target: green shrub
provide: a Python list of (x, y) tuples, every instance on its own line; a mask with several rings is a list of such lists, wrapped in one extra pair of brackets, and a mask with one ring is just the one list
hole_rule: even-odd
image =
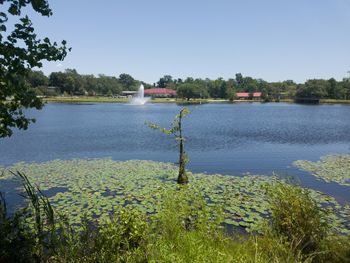
[(45, 261), (45, 257), (50, 248), (53, 235), (57, 235), (54, 233), (55, 222), (53, 210), (49, 201), (38, 188), (33, 186), (25, 175), (19, 172), (16, 173), (10, 172), (14, 175), (21, 181), (26, 193), (26, 197), (29, 201), (28, 207), (17, 210), (13, 216), (8, 215), (4, 196), (0, 192), (0, 262), (40, 262)]
[(229, 243), (229, 239), (225, 237), (215, 219), (209, 216), (208, 206), (206, 206), (205, 201), (201, 196), (197, 196), (185, 186), (173, 191), (169, 191), (165, 198), (163, 210), (153, 219), (152, 226), (152, 233), (149, 237), (147, 248), (149, 262), (225, 262), (226, 253), (220, 253)]
[[(153, 222), (152, 230), (145, 250), (148, 256), (148, 262), (254, 262), (258, 263), (283, 262), (298, 262), (294, 254), (288, 245), (281, 241), (280, 237), (270, 236), (264, 236), (244, 235), (238, 234), (228, 235), (220, 223), (222, 219), (220, 208), (212, 207), (207, 205), (203, 197), (192, 192), (185, 187), (175, 191), (170, 191), (165, 201), (165, 205)], [(212, 208), (215, 210), (215, 218), (211, 217)]]
[(50, 258), (55, 262), (92, 262), (141, 262), (144, 258), (144, 254), (142, 248), (147, 236), (148, 230), (148, 223), (143, 216), (129, 209), (122, 208), (109, 219), (106, 219), (98, 224), (91, 223), (91, 218), (84, 219), (82, 227), (78, 230), (74, 230), (69, 224), (67, 219), (66, 223), (61, 225), (57, 234), (57, 241), (54, 255)]
[(350, 261), (350, 236), (329, 236), (323, 240), (320, 245), (320, 250), (323, 252), (318, 254), (315, 258), (315, 262), (321, 262), (344, 263), (349, 263)]
[(96, 241), (97, 262), (120, 262), (131, 261), (140, 260), (144, 257), (141, 248), (144, 243), (148, 234), (148, 223), (144, 216), (132, 210), (123, 208), (110, 220), (101, 224), (100, 223), (98, 235)]
[(6, 203), (3, 195), (0, 192), (0, 262), (34, 262), (32, 250), (33, 246), (35, 246), (35, 238), (34, 234), (24, 223), (24, 219), (26, 214), (25, 210), (21, 211), (17, 211), (15, 215), (11, 217), (7, 214)]
[(290, 244), (291, 249), (297, 254), (300, 254), (300, 256), (311, 255), (318, 252), (321, 243), (328, 234), (329, 227), (326, 221), (325, 212), (317, 206), (316, 202), (311, 197), (308, 190), (300, 187), (284, 183), (278, 182), (271, 187), (270, 187), (268, 192), (270, 199), (272, 215), (271, 225), (273, 234), (281, 238)]

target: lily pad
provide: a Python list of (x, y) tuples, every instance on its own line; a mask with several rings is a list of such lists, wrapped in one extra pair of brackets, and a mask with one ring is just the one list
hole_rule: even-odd
[[(164, 198), (170, 192), (177, 188), (176, 180), (178, 172), (177, 167), (172, 164), (149, 161), (114, 161), (110, 159), (94, 159), (90, 160), (59, 160), (43, 163), (20, 163), (6, 169), (25, 173), (32, 182), (38, 184), (43, 191), (60, 187), (67, 190), (49, 197), (56, 211), (64, 215), (73, 223), (79, 226), (84, 214), (98, 218), (107, 216), (118, 210), (123, 206), (129, 206), (147, 215), (151, 215), (162, 211)], [(258, 225), (270, 216), (269, 204), (265, 186), (281, 179), (271, 176), (264, 176), (248, 174), (242, 177), (220, 175), (196, 174), (189, 173), (190, 183), (187, 189), (199, 196), (203, 196), (210, 207), (214, 216), (216, 208), (221, 207), (224, 213), (223, 223), (235, 226), (243, 226), (248, 232), (256, 229)], [(349, 233), (349, 218), (350, 210), (349, 206), (343, 206), (337, 203), (334, 198), (312, 190), (311, 195), (318, 203), (320, 207), (327, 208), (331, 212), (327, 219), (331, 224), (335, 232)], [(4, 176), (8, 179), (12, 176), (8, 171)]]
[(318, 178), (327, 182), (335, 182), (341, 185), (350, 186), (350, 155), (328, 155), (321, 158), (320, 161), (314, 162), (302, 160), (295, 161), (293, 165), (301, 169), (309, 172)]

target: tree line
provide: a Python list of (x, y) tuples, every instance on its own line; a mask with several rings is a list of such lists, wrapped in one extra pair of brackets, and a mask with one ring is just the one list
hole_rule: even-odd
[(81, 75), (74, 69), (67, 69), (63, 72), (52, 72), (48, 77), (41, 71), (31, 71), (27, 78), (29, 86), (39, 95), (51, 96), (64, 95), (107, 95), (109, 96), (122, 94), (122, 90), (137, 90), (141, 82), (136, 80), (128, 74), (120, 74), (118, 78), (114, 76), (107, 76), (100, 73), (97, 77), (93, 75)]
[(222, 78), (218, 78), (214, 80), (189, 77), (185, 79), (177, 78), (167, 75), (160, 78), (158, 82), (151, 84), (135, 79), (130, 75), (125, 73), (119, 75), (119, 77), (112, 76), (108, 76), (101, 74), (97, 76), (80, 74), (74, 69), (67, 69), (63, 72), (52, 72), (48, 77), (41, 71), (31, 71), (28, 77), (28, 83), (35, 91), (39, 95), (52, 96), (63, 95), (89, 95), (116, 96), (121, 95), (123, 90), (137, 90), (141, 83), (147, 88), (155, 87), (172, 89), (177, 91), (178, 97), (186, 99), (204, 98), (223, 99), (235, 100), (237, 92), (262, 92), (264, 100), (277, 100), (285, 98), (345, 99), (350, 99), (350, 79), (345, 77), (342, 81), (338, 81), (333, 78), (328, 80), (322, 79), (312, 79), (308, 80), (304, 83), (297, 83), (292, 80), (288, 80), (280, 82), (269, 82), (262, 79), (257, 79), (237, 73), (234, 78), (230, 78), (226, 80)]

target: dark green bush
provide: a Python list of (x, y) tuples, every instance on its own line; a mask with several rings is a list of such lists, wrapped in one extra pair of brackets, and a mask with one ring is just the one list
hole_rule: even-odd
[(332, 236), (334, 235), (326, 237), (320, 245), (320, 249), (322, 252), (316, 255), (315, 258), (315, 262), (321, 262), (344, 263), (350, 263), (350, 236)]
[(325, 213), (322, 209), (318, 207), (315, 201), (310, 195), (308, 190), (300, 187), (284, 183), (279, 182), (268, 188), (269, 189), (268, 193), (270, 198), (272, 215), (271, 225), (272, 231), (275, 235), (281, 237), (290, 244), (291, 248), (295, 253), (303, 255), (310, 255), (317, 252), (320, 248), (321, 243), (327, 235), (329, 231), (329, 227), (326, 221)]
[(32, 249), (35, 244), (35, 238), (34, 234), (26, 225), (23, 220), (26, 214), (26, 211), (18, 211), (14, 216), (10, 217), (7, 212), (5, 200), (2, 194), (0, 192), (0, 262), (34, 262), (34, 257), (32, 251)]
[(97, 262), (124, 262), (132, 259), (135, 260), (135, 255), (140, 261), (143, 257), (142, 247), (146, 241), (148, 234), (148, 223), (144, 216), (132, 210), (123, 208), (110, 220), (101, 224), (100, 224), (96, 241), (96, 256)]

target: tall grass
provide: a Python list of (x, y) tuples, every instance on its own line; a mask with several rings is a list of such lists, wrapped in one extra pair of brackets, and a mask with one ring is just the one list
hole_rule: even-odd
[(270, 187), (269, 195), (271, 204), (272, 218), (271, 224), (274, 234), (283, 237), (290, 245), (292, 250), (302, 254), (311, 254), (317, 251), (322, 240), (326, 237), (329, 232), (329, 227), (326, 221), (325, 211), (318, 207), (316, 201), (312, 199), (308, 190), (300, 187), (278, 182), (272, 187)]
[[(216, 208), (209, 208), (201, 196), (196, 196), (185, 188), (180, 188), (179, 190), (169, 194), (165, 201), (165, 206), (163, 210), (157, 217), (152, 225), (152, 231), (148, 238), (147, 246), (145, 250), (148, 256), (149, 262), (258, 262), (262, 263), (273, 262), (302, 262), (290, 248), (289, 244), (283, 241), (283, 237), (276, 235), (244, 235), (237, 233), (228, 235), (221, 224), (222, 220), (221, 210)], [(216, 217), (210, 217), (209, 209), (216, 209)], [(303, 262), (311, 262), (311, 258), (305, 258)], [(271, 229), (264, 231), (271, 234)]]

